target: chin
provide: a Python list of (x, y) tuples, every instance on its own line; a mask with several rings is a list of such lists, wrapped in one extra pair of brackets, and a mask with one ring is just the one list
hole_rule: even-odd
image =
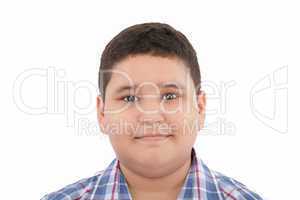
[[(162, 155), (162, 154), (158, 152), (157, 154), (155, 153), (144, 154), (144, 155), (137, 157), (135, 157), (136, 162), (143, 168), (147, 169), (150, 171), (159, 171), (159, 170), (164, 168), (169, 165), (172, 164), (172, 157), (171, 159), (170, 154), (168, 155)], [(176, 159), (175, 157), (174, 159)]]
[[(160, 164), (153, 164), (154, 162), (150, 163), (146, 163), (138, 169), (137, 170), (140, 175), (143, 175), (143, 177), (152, 178), (160, 178), (160, 177), (168, 175), (170, 173), (172, 165)], [(169, 166), (171, 167), (168, 167)]]

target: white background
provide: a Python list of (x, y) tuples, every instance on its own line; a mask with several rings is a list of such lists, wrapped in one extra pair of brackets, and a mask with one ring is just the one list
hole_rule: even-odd
[[(198, 156), (211, 168), (239, 180), (269, 200), (298, 199), (297, 191), (299, 184), (299, 132), (297, 120), (299, 111), (299, 48), (300, 44), (299, 35), (299, 6), (297, 2), (256, 0), (252, 1), (231, 0), (227, 1), (119, 1), (43, 1), (11, 1), (0, 1), (0, 40), (1, 100), (0, 177), (1, 199), (39, 199), (44, 195), (85, 177), (91, 176), (106, 167), (115, 156), (107, 138), (100, 134), (96, 126), (95, 100), (97, 92), (97, 76), (101, 53), (106, 43), (121, 30), (136, 23), (155, 21), (168, 23), (185, 34), (196, 48), (204, 82), (207, 86), (208, 98), (208, 108), (212, 111), (207, 118), (207, 124), (212, 124), (209, 134), (199, 134), (196, 146)], [(256, 86), (261, 83), (266, 84), (262, 91), (256, 91)], [(224, 83), (232, 84), (224, 94)], [(224, 124), (230, 124), (234, 129), (224, 129)], [(89, 122), (90, 131), (86, 132), (86, 124), (80, 122)], [(54, 93), (55, 87), (66, 88)], [(55, 82), (50, 76), (55, 74)], [(45, 109), (34, 109), (41, 106)]]

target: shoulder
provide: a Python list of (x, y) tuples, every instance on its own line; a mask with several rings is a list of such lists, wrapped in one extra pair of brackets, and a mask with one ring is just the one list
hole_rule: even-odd
[(82, 179), (74, 183), (68, 185), (55, 192), (52, 192), (42, 197), (41, 200), (74, 200), (79, 199), (92, 195), (94, 189), (97, 182), (101, 177), (102, 175), (102, 171), (97, 173), (98, 174), (91, 177), (90, 177)]
[[(104, 189), (106, 193), (106, 189), (110, 184), (111, 179), (110, 178), (111, 176), (114, 172), (115, 166), (117, 165), (117, 161), (115, 158), (109, 165), (107, 168), (101, 171), (96, 173), (94, 176), (82, 179), (72, 184), (70, 184), (57, 191), (48, 194), (44, 196), (41, 200), (70, 200), (91, 199), (94, 195), (99, 189), (101, 193), (103, 189)], [(102, 195), (104, 194), (99, 194)]]
[(247, 186), (240, 182), (219, 172), (213, 171), (211, 171), (214, 176), (217, 183), (217, 186), (220, 192), (224, 199), (233, 200), (240, 200), (244, 199), (249, 200), (263, 200), (263, 198), (257, 194), (257, 193), (252, 190), (250, 190)]

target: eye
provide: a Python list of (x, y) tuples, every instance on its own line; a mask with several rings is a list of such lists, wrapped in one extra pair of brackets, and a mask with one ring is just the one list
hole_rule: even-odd
[(177, 98), (177, 94), (173, 93), (167, 93), (163, 95), (163, 100), (172, 100)]
[(127, 102), (133, 102), (138, 100), (138, 98), (137, 97), (132, 95), (129, 95), (122, 98), (122, 99)]

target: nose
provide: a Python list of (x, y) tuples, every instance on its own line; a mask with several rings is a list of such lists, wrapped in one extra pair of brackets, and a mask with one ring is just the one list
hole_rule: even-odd
[(156, 114), (152, 113), (154, 114), (141, 114), (139, 117), (139, 122), (141, 122), (143, 124), (158, 124), (164, 122), (164, 116), (163, 118), (162, 114), (158, 113)]
[(163, 132), (159, 129), (161, 129), (160, 125), (165, 123), (164, 117), (162, 116), (160, 112), (156, 113), (147, 114), (141, 113), (139, 117), (139, 124), (141, 125), (139, 128), (138, 135), (151, 134), (158, 133), (156, 132), (160, 133)]
[(164, 117), (161, 111), (160, 105), (161, 106), (159, 98), (155, 97), (157, 98), (143, 98), (145, 99), (136, 105), (138, 107), (139, 113), (139, 121), (145, 123), (157, 123), (162, 122), (164, 121)]

